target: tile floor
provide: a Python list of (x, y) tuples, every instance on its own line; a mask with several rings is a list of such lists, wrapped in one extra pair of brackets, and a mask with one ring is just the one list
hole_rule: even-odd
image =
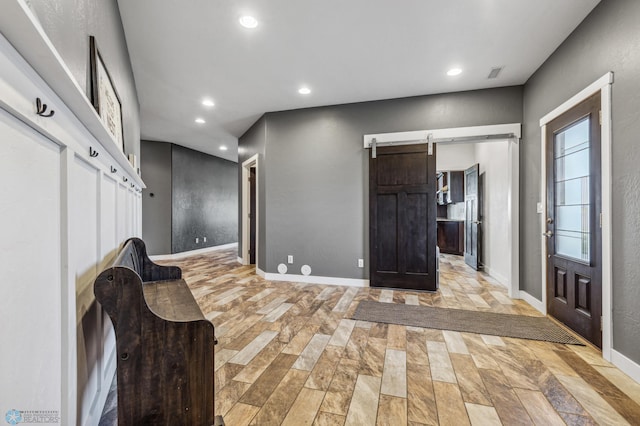
[(586, 347), (350, 320), (359, 300), (370, 300), (529, 315), (540, 314), (522, 300), (509, 300), (505, 289), (486, 275), (469, 269), (459, 256), (441, 256), (440, 292), (432, 293), (266, 281), (255, 274), (253, 267), (238, 265), (235, 250), (225, 250), (162, 263), (182, 266), (184, 275), (204, 313), (215, 324), (218, 341), (215, 363), (216, 413), (224, 416), (227, 426), (256, 425), (529, 425), (615, 425), (640, 424), (640, 386), (602, 358), (596, 350)]

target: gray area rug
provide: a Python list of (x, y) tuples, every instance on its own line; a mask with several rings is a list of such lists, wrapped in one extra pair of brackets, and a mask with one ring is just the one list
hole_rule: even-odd
[(361, 301), (351, 319), (358, 320), (445, 330), (537, 340), (567, 344), (584, 345), (546, 317), (534, 317), (510, 314), (463, 310), (401, 304), (383, 303), (371, 301)]

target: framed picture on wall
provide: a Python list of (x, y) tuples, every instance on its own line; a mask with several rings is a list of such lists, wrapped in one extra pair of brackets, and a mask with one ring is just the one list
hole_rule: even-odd
[(90, 83), (91, 101), (99, 116), (105, 126), (114, 139), (115, 143), (124, 154), (124, 145), (122, 115), (122, 105), (107, 68), (97, 46), (96, 38), (90, 35)]

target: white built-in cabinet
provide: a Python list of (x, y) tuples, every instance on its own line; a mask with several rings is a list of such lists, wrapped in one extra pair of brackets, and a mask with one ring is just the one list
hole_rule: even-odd
[[(141, 191), (145, 185), (103, 127), (81, 89), (72, 82), (64, 82), (70, 89), (61, 91), (60, 79), (46, 77), (56, 74), (64, 76), (65, 68), (44, 36), (32, 30), (24, 30), (24, 36), (45, 41), (39, 45), (34, 43), (41, 62), (34, 69), (4, 36), (0, 34), (0, 260), (0, 342), (0, 414), (3, 419), (8, 410), (49, 411), (59, 414), (62, 425), (97, 425), (115, 370), (115, 339), (111, 322), (93, 296), (93, 282), (97, 274), (107, 265), (127, 238), (141, 235)], [(56, 115), (47, 118), (36, 115), (35, 101), (38, 96)], [(6, 13), (18, 13), (8, 1)], [(46, 71), (47, 60), (54, 71)], [(98, 153), (97, 157), (90, 156), (90, 149)]]

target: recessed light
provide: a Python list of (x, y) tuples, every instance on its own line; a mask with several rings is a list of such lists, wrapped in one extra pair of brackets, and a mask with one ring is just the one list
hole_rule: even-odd
[(219, 147), (220, 150), (225, 151), (228, 149), (226, 146), (223, 145)]
[(462, 73), (462, 69), (458, 68), (453, 68), (449, 70), (448, 69), (447, 74), (449, 76), (456, 76)]
[(311, 92), (311, 90), (307, 87), (303, 87), (298, 90), (298, 93), (305, 95), (310, 94)]
[(196, 117), (195, 122), (199, 124), (203, 124), (207, 122), (202, 118), (197, 118)]
[(215, 104), (213, 100), (209, 99), (204, 99), (201, 104), (207, 107), (213, 107)]
[(243, 27), (251, 29), (255, 28), (258, 26), (258, 22), (256, 18), (246, 15), (248, 16), (243, 16), (239, 18), (239, 22)]

